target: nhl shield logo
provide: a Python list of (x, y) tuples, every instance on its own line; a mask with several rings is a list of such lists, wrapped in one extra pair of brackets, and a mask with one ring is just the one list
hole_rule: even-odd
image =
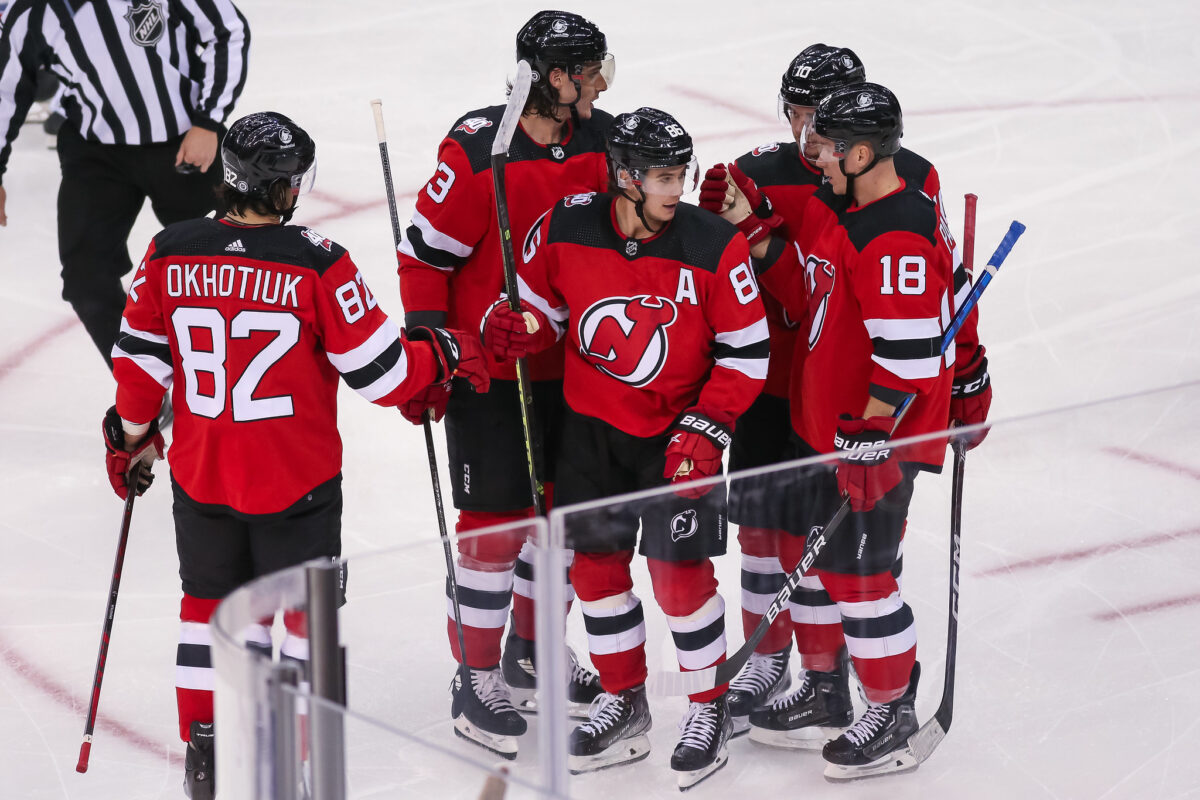
[(134, 4), (124, 16), (129, 25), (130, 37), (134, 43), (142, 47), (151, 47), (157, 44), (163, 37), (166, 25), (161, 2), (153, 0), (147, 2)]
[(625, 255), (630, 258), (636, 257), (638, 250), (638, 242), (634, 239), (630, 239), (626, 241), (625, 248)]
[(562, 161), (565, 155), (565, 151), (560, 145), (552, 144), (549, 148), (549, 152), (552, 158), (557, 161)]

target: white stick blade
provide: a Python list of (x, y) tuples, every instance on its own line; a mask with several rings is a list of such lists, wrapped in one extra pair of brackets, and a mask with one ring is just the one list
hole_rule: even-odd
[(528, 63), (523, 60), (517, 62), (517, 69), (504, 113), (492, 147), (492, 155), (507, 153), (530, 91), (532, 80), (532, 72)]

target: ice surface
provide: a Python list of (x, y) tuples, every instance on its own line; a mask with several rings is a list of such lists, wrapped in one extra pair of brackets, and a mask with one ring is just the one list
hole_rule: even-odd
[[(652, 104), (670, 110), (690, 129), (706, 165), (788, 134), (773, 116), (779, 75), (797, 50), (817, 40), (852, 46), (867, 65), (869, 77), (894, 89), (906, 110), (906, 145), (936, 162), (957, 230), (965, 191), (980, 195), (977, 259), (984, 259), (1014, 217), (1030, 228), (983, 301), (981, 327), (996, 387), (995, 420), (1200, 378), (1197, 168), (1200, 134), (1199, 6), (1189, 2), (864, 2), (637, 3), (615, 0), (581, 10), (605, 29), (619, 62), (617, 83), (599, 104), (612, 113)], [(1200, 430), (1195, 389), (1014, 426), (972, 453), (968, 478), (958, 699), (952, 733), (929, 762), (912, 775), (838, 788), (822, 782), (819, 757), (733, 743), (729, 767), (690, 793), (693, 797), (1176, 798), (1200, 796), (1200, 589)], [(182, 748), (176, 734), (172, 671), (179, 594), (166, 478), (137, 504), (89, 773), (74, 773), (121, 510), (104, 477), (98, 423), (114, 392), (110, 377), (60, 293), (54, 217), (58, 166), (39, 128), (23, 129), (4, 179), (9, 225), (0, 231), (0, 418), (5, 557), (0, 564), (0, 797), (127, 799), (181, 797)], [(436, 144), (459, 113), (502, 101), (514, 33), (538, 6), (529, 3), (242, 0), (254, 34), (250, 74), (238, 113), (274, 108), (297, 119), (319, 142), (318, 189), (296, 215), (349, 248), (385, 310), (401, 312), (369, 100), (383, 98), (402, 220), (434, 166)], [(365, 571), (351, 621), (352, 697), (449, 751), (478, 755), (450, 735), (445, 688), (453, 669), (444, 641), (443, 574), (421, 432), (347, 392), (340, 417), (345, 441), (345, 554), (431, 541), (393, 562), (397, 580)], [(906, 549), (905, 593), (917, 614), (926, 673), (917, 710), (927, 717), (940, 693), (948, 477), (922, 479)], [(574, 780), (578, 796), (677, 796), (666, 764), (682, 702), (654, 700), (653, 752), (647, 762)], [(419, 749), (408, 755), (383, 741), (352, 759), (371, 768), (355, 779), (363, 797), (405, 797), (455, 768)], [(670, 659), (669, 640), (642, 574), (652, 660)], [(733, 647), (738, 643), (736, 557), (719, 564)], [(158, 226), (147, 210), (129, 241), (135, 261)]]

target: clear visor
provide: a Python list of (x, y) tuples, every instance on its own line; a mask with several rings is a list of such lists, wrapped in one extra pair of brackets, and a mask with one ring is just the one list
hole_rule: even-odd
[(809, 122), (802, 127), (798, 141), (800, 148), (806, 159), (815, 164), (823, 161), (842, 160), (846, 155), (847, 145), (845, 141), (830, 139), (819, 134), (815, 131), (810, 117)]
[(291, 176), (290, 181), (293, 192), (296, 196), (307, 194), (313, 187), (317, 170), (317, 162), (315, 156), (313, 162), (306, 171), (300, 174), (295, 174)]
[(595, 85), (602, 79), (605, 89), (613, 87), (615, 79), (615, 58), (612, 53), (607, 53), (601, 61), (589, 62), (584, 65), (579, 77), (581, 84), (586, 85)]
[(780, 121), (792, 126), (801, 126), (810, 121), (815, 110), (815, 106), (797, 105), (789, 102), (780, 94), (777, 99), (777, 115)]
[(698, 182), (698, 159), (693, 155), (688, 164), (684, 165), (628, 170), (622, 166), (619, 171), (618, 185), (624, 189), (637, 188), (647, 195), (678, 197), (696, 190)]

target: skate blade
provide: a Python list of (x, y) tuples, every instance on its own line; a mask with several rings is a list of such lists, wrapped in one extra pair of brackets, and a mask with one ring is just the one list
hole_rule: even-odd
[[(515, 689), (510, 686), (510, 696), (513, 706), (519, 713), (527, 715), (537, 715), (540, 710), (535, 690), (525, 689)], [(588, 720), (590, 703), (580, 703), (568, 701), (567, 708), (567, 714), (570, 719), (583, 720)]]
[(619, 765), (638, 762), (648, 757), (650, 750), (650, 743), (647, 735), (643, 734), (615, 743), (603, 752), (595, 755), (587, 756), (568, 755), (568, 767), (571, 774), (579, 774), (596, 771)]
[(866, 765), (850, 766), (827, 763), (824, 773), (825, 780), (832, 783), (843, 783), (887, 775), (900, 774), (916, 770), (919, 766), (919, 761), (911, 749), (905, 747)]
[(493, 734), (483, 731), (469, 722), (462, 716), (454, 720), (454, 730), (456, 735), (481, 747), (507, 760), (516, 760), (518, 751), (517, 737)]
[(786, 749), (807, 750), (821, 750), (824, 744), (842, 734), (845, 729), (832, 727), (812, 726), (786, 731), (780, 731), (751, 726), (749, 737), (754, 742), (768, 746)]
[(727, 750), (723, 748), (715, 761), (711, 764), (699, 770), (677, 773), (677, 782), (680, 792), (687, 791), (697, 785), (727, 764), (728, 760)]

